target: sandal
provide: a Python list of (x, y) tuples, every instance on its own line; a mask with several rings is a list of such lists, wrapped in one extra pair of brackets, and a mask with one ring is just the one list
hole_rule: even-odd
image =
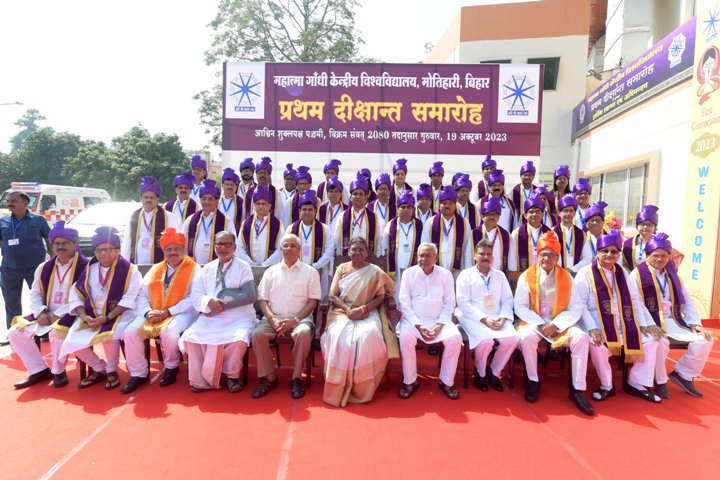
[(226, 376), (225, 381), (227, 388), (230, 393), (236, 393), (242, 390), (244, 386), (242, 382), (239, 378), (234, 378)]
[(412, 384), (403, 384), (398, 392), (398, 396), (402, 399), (407, 399), (411, 397), (414, 392), (420, 387), (417, 381)]
[(592, 397), (594, 400), (599, 401), (604, 401), (611, 397), (615, 395), (615, 390), (613, 386), (610, 390), (606, 390), (602, 388), (600, 388), (594, 392), (593, 391)]
[(458, 399), (460, 395), (456, 388), (452, 386), (445, 385), (441, 380), (438, 385), (439, 388), (444, 392), (447, 397), (453, 400), (454, 400)]
[(91, 373), (78, 384), (78, 388), (82, 389), (87, 388), (101, 381), (107, 377), (107, 376), (104, 372), (94, 371)]
[(118, 375), (117, 372), (111, 372), (107, 373), (107, 380), (105, 386), (105, 390), (110, 390), (118, 387), (121, 383)]

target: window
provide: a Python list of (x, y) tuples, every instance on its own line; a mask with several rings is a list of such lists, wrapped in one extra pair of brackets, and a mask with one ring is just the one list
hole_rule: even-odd
[(84, 207), (86, 208), (100, 203), (104, 203), (104, 199), (100, 197), (93, 197), (85, 196), (83, 197)]
[(542, 58), (528, 59), (528, 64), (541, 64), (545, 66), (544, 71), (543, 90), (556, 90), (559, 71), (560, 57), (550, 57), (548, 58)]
[(485, 64), (509, 64), (511, 63), (511, 59), (503, 59), (499, 60), (487, 60), (481, 61), (478, 63)]
[(593, 188), (593, 197), (605, 202), (609, 205), (605, 209), (606, 214), (614, 212), (616, 217), (622, 220), (624, 226), (634, 226), (635, 217), (647, 200), (648, 164), (644, 164), (633, 167), (601, 174), (590, 177)]
[(41, 198), (40, 211), (54, 210), (56, 207), (56, 195), (43, 195)]

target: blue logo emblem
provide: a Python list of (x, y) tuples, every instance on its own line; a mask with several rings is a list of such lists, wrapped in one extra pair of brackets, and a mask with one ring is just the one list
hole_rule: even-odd
[(717, 5), (712, 12), (708, 12), (709, 16), (708, 20), (702, 20), (705, 25), (703, 29), (703, 33), (706, 34), (706, 43), (714, 39), (718, 34), (718, 26), (720, 14), (720, 10), (719, 12)]
[(239, 73), (236, 77), (230, 81), (231, 91), (229, 98), (235, 101), (234, 111), (239, 112), (255, 112), (256, 108), (254, 105), (261, 96), (259, 92), (261, 84), (252, 73)]
[(530, 80), (527, 75), (513, 75), (503, 86), (503, 99), (509, 107), (507, 114), (509, 116), (528, 116), (529, 112), (528, 108), (535, 100), (535, 86)]
[(686, 38), (681, 32), (678, 35), (674, 37), (668, 50), (668, 59), (670, 63), (670, 68), (674, 67), (681, 63), (683, 54), (686, 48)]

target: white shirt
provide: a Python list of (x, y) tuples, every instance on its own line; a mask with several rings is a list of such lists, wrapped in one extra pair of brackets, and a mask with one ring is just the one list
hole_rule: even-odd
[[(493, 246), (493, 257), (492, 268), (498, 270), (503, 271), (503, 265), (502, 238), (499, 230), (496, 226), (494, 229), (487, 231), (483, 225), (484, 238), (492, 242)], [(511, 245), (506, 245), (505, 248), (509, 250)]]
[[(242, 230), (236, 239), (237, 251), (236, 255), (251, 266), (269, 266), (277, 263), (281, 260), (280, 241), (282, 235), (278, 235), (274, 247), (274, 252), (268, 257), (268, 237), (270, 234), (269, 222), (271, 217), (269, 215), (260, 220), (253, 214), (250, 238), (250, 245), (246, 247), (243, 242)], [(283, 232), (283, 225), (280, 221), (280, 232)]]
[(399, 295), (399, 307), (404, 319), (415, 325), (421, 325), (431, 328), (438, 324), (452, 324), (452, 314), (455, 307), (455, 297), (453, 276), (450, 271), (434, 264), (433, 270), (428, 276), (418, 264), (409, 268), (404, 272)]
[(592, 262), (593, 258), (590, 244), (587, 238), (583, 243), (583, 245), (580, 258), (577, 264), (574, 261), (573, 248), (575, 244), (575, 232), (573, 228), (568, 228), (561, 224), (561, 228), (565, 236), (565, 241), (561, 238), (559, 239), (562, 245), (561, 246), (566, 255), (567, 265), (563, 264), (563, 256), (560, 254), (559, 261), (559, 265), (575, 273)]
[[(508, 271), (514, 272), (519, 271), (518, 245), (520, 228), (524, 228), (524, 226), (522, 225), (513, 231), (510, 237), (510, 249), (508, 253)], [(540, 228), (535, 228), (526, 223), (528, 228), (529, 246), (529, 266), (537, 262), (537, 253), (536, 246), (541, 234)]]
[(476, 321), (485, 318), (505, 318), (512, 321), (514, 317), (513, 312), (513, 295), (506, 277), (503, 272), (494, 268), (490, 268), (487, 276), (483, 275), (475, 265), (462, 271), (457, 280), (457, 303), (463, 319), (467, 318)]
[[(139, 229), (135, 251), (135, 264), (140, 265), (147, 265), (152, 264), (152, 251), (154, 247), (154, 237), (152, 229), (153, 220), (157, 211), (147, 212), (142, 208), (137, 223), (138, 231)], [(121, 255), (130, 261), (131, 255), (131, 243), (133, 232), (131, 227), (132, 219), (132, 214), (126, 223), (125, 232), (121, 245)], [(182, 226), (178, 216), (175, 214), (162, 209), (167, 218), (166, 228), (174, 228), (178, 231), (182, 231)], [(160, 257), (156, 262), (163, 261)]]
[[(561, 332), (574, 325), (579, 321), (582, 314), (583, 307), (581, 299), (574, 285), (571, 290), (571, 296), (566, 310), (562, 312), (552, 312), (555, 300), (555, 293), (554, 270), (547, 274), (544, 269), (539, 268), (541, 297), (542, 296), (541, 302), (549, 305), (551, 315), (555, 314), (551, 321), (552, 322)], [(516, 315), (523, 321), (534, 326), (539, 326), (544, 324), (550, 322), (550, 318), (544, 318), (532, 310), (530, 302), (530, 291), (526, 280), (527, 270), (519, 276), (515, 294), (514, 303), (514, 310)]]
[[(196, 232), (197, 232), (195, 242), (193, 246), (193, 257), (196, 263), (200, 265), (204, 265), (210, 262), (212, 257), (211, 244), (214, 235), (213, 220), (215, 212), (211, 212), (206, 216), (202, 213), (197, 225)], [(189, 232), (189, 225), (192, 217), (188, 217), (184, 224), (184, 231)], [(226, 217), (222, 230), (227, 230), (228, 220)], [(188, 238), (187, 241), (193, 240)]]
[[(411, 263), (414, 251), (416, 234), (422, 236), (422, 231), (415, 232), (414, 223), (412, 220), (406, 224), (400, 222), (398, 216), (397, 235), (397, 246), (396, 253), (397, 257), (396, 268), (398, 271), (408, 269)], [(386, 257), (389, 253), (390, 231), (391, 223), (388, 223), (385, 227), (382, 239), (382, 251)]]
[[(513, 212), (508, 202), (508, 199), (504, 195), (499, 197), (501, 201), (501, 212), (500, 217), (497, 224), (509, 232), (512, 232), (515, 220)], [(519, 213), (519, 206), (518, 211)]]
[(391, 220), (390, 215), (389, 207), (389, 203), (382, 205), (378, 199), (373, 205), (373, 211), (375, 215), (377, 227), (381, 233), (383, 232), (387, 223)]
[[(350, 238), (360, 237), (369, 242), (369, 228), (367, 216), (367, 209), (363, 208), (362, 215), (358, 215), (352, 205), (349, 209), (351, 217), (351, 233)], [(338, 221), (335, 228), (335, 241), (336, 255), (342, 256), (342, 250), (343, 246), (342, 215)], [(375, 245), (375, 256), (382, 256), (382, 231), (376, 221), (375, 237), (374, 239)]]
[(242, 205), (238, 206), (236, 200), (236, 198), (233, 194), (233, 197), (229, 199), (224, 197), (225, 196), (221, 197), (218, 203), (218, 210), (225, 216), (229, 223), (233, 224), (235, 217), (235, 213), (238, 208), (242, 209)]
[(328, 204), (327, 209), (327, 218), (328, 222), (327, 225), (330, 229), (331, 232), (335, 232), (336, 227), (338, 223), (342, 217), (344, 210), (341, 209), (341, 204), (339, 203), (334, 206)]
[[(694, 301), (686, 287), (684, 282), (679, 278), (681, 285), (682, 292), (685, 302), (681, 307), (684, 322), (688, 325), (702, 325), (700, 314), (695, 305)], [(656, 276), (662, 300), (670, 302), (670, 284), (665, 270), (659, 272), (654, 268), (648, 265), (651, 273)], [(636, 267), (630, 275), (630, 282), (634, 285), (638, 292), (642, 289), (639, 279), (639, 273)], [(672, 308), (669, 316), (665, 316), (665, 319), (672, 318)], [(651, 325), (656, 324), (650, 315)], [(682, 329), (685, 333), (688, 330)], [(668, 325), (666, 321), (666, 329)]]
[[(258, 289), (258, 299), (268, 301), (270, 310), (280, 317), (291, 317), (297, 315), (307, 304), (310, 299), (321, 300), (321, 294), (320, 278), (316, 269), (299, 260), (289, 268), (284, 260), (268, 268), (264, 273)], [(312, 322), (312, 312), (307, 316), (300, 321)]]
[[(330, 229), (327, 225), (321, 224), (324, 232), (325, 244), (321, 256), (317, 262), (313, 262), (314, 257), (313, 242), (315, 234), (314, 229), (314, 223), (308, 226), (301, 222), (298, 233), (302, 246), (301, 245), (300, 259), (303, 263), (311, 266), (316, 269), (323, 269), (330, 265), (331, 260), (333, 260), (335, 251), (334, 238)], [(292, 224), (285, 229), (285, 234), (292, 234)]]
[(578, 206), (578, 207), (575, 214), (574, 221), (575, 225), (582, 229), (584, 228), (585, 224), (585, 213), (589, 207), (589, 204), (588, 207), (582, 208)]
[(416, 217), (420, 219), (423, 223), (424, 225), (429, 219), (433, 218), (432, 209), (428, 209), (428, 211), (427, 212), (423, 214), (417, 207), (416, 209)]
[[(144, 276), (140, 286), (135, 311), (136, 314), (143, 317), (151, 310), (149, 288), (154, 270), (161, 265), (156, 263)], [(171, 315), (177, 315), (186, 312), (194, 311), (189, 288), (186, 297), (176, 304), (168, 309)], [(202, 268), (198, 265), (190, 279), (191, 285), (199, 275)], [(167, 270), (167, 275), (172, 276), (176, 269), (168, 265)]]
[[(455, 235), (457, 227), (454, 223), (455, 216), (449, 220), (446, 218), (439, 213), (435, 215), (441, 217), (441, 227), (439, 245), (437, 245), (440, 257), (440, 265), (448, 270), (452, 270), (455, 246)], [(465, 239), (462, 255), (460, 269), (467, 268), (472, 265), (472, 255), (471, 240), (471, 230), (467, 220), (463, 219), (465, 227)], [(432, 236), (432, 224), (434, 220), (431, 220), (424, 224), (422, 238), (422, 242), (431, 242)], [(447, 237), (445, 231), (449, 231)]]
[(51, 313), (59, 317), (66, 315), (70, 311), (67, 304), (69, 291), (73, 283), (71, 271), (74, 262), (72, 258), (64, 267), (55, 259), (55, 271), (50, 294), (50, 303), (46, 306), (46, 296), (41, 293), (41, 275), (45, 262), (40, 264), (35, 270), (33, 283), (29, 293), (30, 305), (30, 312), (36, 317), (46, 309)]

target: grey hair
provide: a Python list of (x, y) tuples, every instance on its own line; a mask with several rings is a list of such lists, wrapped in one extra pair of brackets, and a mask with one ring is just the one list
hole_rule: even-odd
[(365, 238), (357, 236), (350, 239), (347, 244), (348, 248), (353, 245), (356, 244), (362, 244), (365, 248), (367, 251), (369, 248), (368, 244)]
[(298, 236), (291, 233), (286, 233), (288, 234), (284, 234), (281, 238), (280, 244), (282, 245), (286, 240), (292, 240), (296, 244), (298, 248), (301, 248), (302, 246), (301, 240)]
[(490, 240), (486, 239), (480, 239), (475, 246), (476, 253), (479, 249), (484, 248), (489, 248), (493, 251), (493, 244)]
[(429, 248), (435, 252), (433, 253), (437, 256), (439, 252), (437, 247), (434, 243), (428, 242), (422, 242), (418, 247), (418, 253), (421, 248)]
[(230, 231), (224, 230), (222, 231), (217, 233), (214, 238), (215, 242), (217, 242), (220, 238), (225, 236), (230, 237), (233, 241), (234, 242), (236, 241), (236, 237), (234, 233)]

